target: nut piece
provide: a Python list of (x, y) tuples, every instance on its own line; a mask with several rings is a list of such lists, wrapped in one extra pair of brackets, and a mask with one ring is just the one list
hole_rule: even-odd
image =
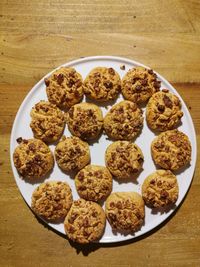
[(55, 149), (55, 157), (58, 164), (61, 169), (68, 172), (71, 171), (76, 170), (80, 170), (90, 162), (90, 153), (89, 146), (88, 144), (77, 137), (63, 137), (59, 143), (57, 145)]
[(84, 168), (76, 175), (75, 179), (75, 183), (77, 191), (80, 197), (85, 199), (88, 200), (94, 201), (96, 202), (106, 198), (111, 192), (112, 190), (112, 176), (106, 167), (102, 166), (93, 165), (89, 165)]
[(146, 204), (147, 205), (154, 208), (160, 208), (165, 207), (176, 202), (178, 198), (179, 189), (178, 187), (178, 183), (176, 177), (171, 171), (167, 170), (157, 170), (157, 171), (149, 175), (145, 180), (142, 186), (142, 195), (144, 200)]
[(53, 104), (49, 102), (45, 101), (41, 101), (35, 105), (32, 109), (30, 114), (31, 116), (31, 121), (30, 126), (33, 132), (35, 138), (40, 139), (45, 142), (49, 143), (57, 141), (60, 137), (64, 129), (65, 123), (65, 118), (63, 112)]
[(187, 135), (180, 131), (176, 130), (170, 130), (160, 134), (159, 136), (154, 139), (151, 145), (151, 150), (152, 156), (156, 164), (163, 168), (163, 169), (176, 170), (180, 169), (182, 167), (187, 165), (191, 160), (191, 144), (187, 136)]
[(35, 190), (32, 195), (32, 202), (31, 207), (35, 212), (38, 215), (49, 221), (54, 221), (52, 222), (63, 220), (66, 216), (72, 204), (73, 199), (72, 198), (71, 188), (70, 187), (67, 183), (55, 181), (48, 181), (50, 182), (43, 183), (38, 186)]
[(101, 109), (96, 105), (89, 103), (81, 103), (75, 105), (71, 108), (70, 109), (67, 114), (67, 121), (68, 127), (71, 133), (76, 136), (79, 137), (84, 140), (89, 140), (94, 139), (98, 137), (101, 131), (103, 124), (103, 115)]
[(142, 198), (138, 193), (134, 192), (115, 192), (117, 193), (113, 193), (107, 198), (106, 202), (106, 206), (105, 213), (106, 211), (106, 216), (111, 226), (114, 230), (122, 231), (126, 231), (126, 233), (129, 233), (138, 231), (141, 227), (144, 221), (145, 214), (144, 203), (143, 199)]
[(131, 143), (127, 141), (117, 141), (110, 144), (106, 150), (105, 157), (106, 166), (114, 176), (118, 179), (123, 180), (121, 179), (133, 178), (135, 179), (137, 175), (142, 168), (142, 166), (144, 159), (143, 154), (140, 148), (135, 144)]
[(116, 104), (109, 110), (104, 119), (104, 129), (107, 135), (111, 138), (115, 140), (131, 140), (138, 135), (142, 128), (143, 124), (143, 118), (141, 109), (138, 108), (136, 104), (129, 101), (121, 101), (120, 103)]
[(45, 143), (38, 139), (20, 139), (20, 143), (16, 148), (14, 152), (13, 157), (14, 164), (16, 168), (19, 173), (23, 178), (33, 180), (37, 180), (44, 177), (53, 167), (54, 163), (54, 159), (52, 154), (49, 148)]
[(91, 201), (87, 201), (83, 199), (79, 199), (79, 200), (73, 202), (73, 204), (68, 214), (65, 219), (64, 224), (66, 234), (68, 238), (74, 241), (79, 243), (84, 244), (95, 241), (99, 239), (100, 239), (103, 234), (105, 227), (106, 219), (105, 214), (101, 206), (96, 203)]

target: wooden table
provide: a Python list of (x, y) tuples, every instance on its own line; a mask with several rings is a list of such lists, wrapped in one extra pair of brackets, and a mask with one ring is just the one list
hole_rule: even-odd
[(16, 112), (25, 96), (36, 82), (45, 74), (62, 63), (81, 57), (92, 55), (113, 55), (122, 56), (142, 62), (150, 66), (170, 81), (181, 95), (189, 108), (196, 128), (198, 147), (200, 143), (200, 43), (200, 2), (196, 0), (190, 1), (186, 0), (150, 1), (122, 0), (118, 1), (106, 0), (73, 0), (69, 1), (59, 0), (52, 1), (32, 0), (0, 0), (0, 7), (0, 162), (1, 177), (0, 182), (0, 266), (79, 266), (88, 267), (111, 266), (115, 267), (144, 266), (200, 266), (200, 165), (198, 161), (191, 188), (184, 202), (173, 217), (154, 231), (141, 238), (123, 243), (106, 245), (92, 244), (84, 247), (70, 243), (65, 238), (46, 228), (43, 224), (39, 223), (23, 200), (15, 183), (10, 165), (9, 154), (9, 143), (11, 129)]

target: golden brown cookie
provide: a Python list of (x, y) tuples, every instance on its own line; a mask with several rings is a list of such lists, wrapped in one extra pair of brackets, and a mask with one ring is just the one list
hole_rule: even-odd
[(75, 104), (80, 102), (82, 100), (83, 94), (83, 84), (82, 77), (74, 68), (68, 67), (61, 67), (61, 68), (53, 72), (50, 77), (45, 79), (46, 89), (47, 96), (49, 101), (59, 107), (64, 109), (69, 108)]
[(106, 209), (105, 207), (106, 216), (112, 228), (119, 231), (124, 230), (128, 232), (134, 232), (139, 230), (143, 224), (145, 215), (144, 202), (142, 198), (138, 193), (134, 192), (116, 192), (114, 193), (113, 193), (107, 198), (106, 203)]
[(27, 179), (36, 180), (41, 178), (45, 176), (53, 167), (54, 163), (54, 159), (52, 154), (48, 146), (42, 141), (38, 139), (31, 139), (25, 140), (27, 139), (18, 138), (17, 141), (19, 144), (15, 149), (13, 156), (13, 158), (14, 164), (17, 170), (22, 177)]
[(119, 74), (112, 68), (101, 67), (97, 67), (90, 72), (86, 78), (84, 82), (84, 93), (90, 98), (97, 101), (106, 101), (115, 99), (121, 90), (121, 80)]
[(103, 166), (91, 165), (87, 165), (86, 167), (79, 171), (75, 178), (75, 183), (77, 191), (80, 197), (85, 199), (88, 200), (94, 201), (96, 202), (106, 198), (111, 192), (112, 190), (112, 176), (107, 168)]
[(67, 114), (67, 121), (68, 127), (71, 133), (76, 136), (79, 137), (84, 140), (89, 140), (97, 138), (100, 133), (102, 129), (103, 123), (103, 115), (101, 110), (97, 105), (89, 103), (81, 103), (75, 105), (71, 107)]
[(104, 211), (101, 207), (101, 206), (96, 203), (91, 201), (87, 201), (83, 199), (79, 199), (79, 200), (73, 202), (72, 206), (64, 222), (65, 231), (68, 238), (74, 241), (79, 243), (84, 244), (95, 241), (99, 239), (100, 239), (103, 234), (105, 227), (106, 219)]
[(181, 103), (178, 97), (167, 90), (166, 89), (163, 91), (161, 91), (154, 94), (153, 95), (150, 99), (147, 105), (146, 112), (146, 116), (147, 122), (150, 128), (154, 130), (163, 131), (169, 130), (175, 127), (178, 123), (183, 115), (183, 113), (181, 110)]
[(143, 125), (143, 118), (141, 109), (136, 106), (138, 105), (134, 103), (129, 101), (120, 101), (122, 102), (116, 104), (109, 110), (104, 119), (104, 129), (107, 135), (111, 138), (115, 140), (131, 140), (138, 135), (138, 134), (141, 130)]
[(65, 118), (63, 112), (55, 105), (49, 102), (45, 101), (41, 101), (35, 105), (32, 109), (30, 114), (31, 116), (31, 121), (30, 126), (33, 132), (35, 138), (40, 139), (45, 142), (49, 143), (57, 141), (61, 135), (64, 129), (65, 123)]
[(88, 143), (84, 142), (80, 138), (76, 137), (63, 137), (59, 143), (57, 145), (55, 149), (55, 156), (57, 163), (62, 170), (69, 172), (69, 171), (78, 170), (82, 169), (85, 166), (90, 162), (90, 152)]
[(69, 185), (65, 182), (55, 181), (48, 181), (50, 182), (43, 183), (38, 186), (35, 190), (32, 195), (32, 200), (31, 207), (37, 215), (38, 215), (49, 221), (59, 221), (64, 219), (69, 211), (73, 201), (71, 189)]
[(144, 160), (143, 154), (140, 148), (135, 144), (131, 143), (128, 141), (117, 141), (110, 144), (106, 150), (105, 157), (105, 159), (106, 165), (110, 172), (118, 179), (125, 179), (133, 177), (135, 177), (140, 170), (142, 169), (142, 165)]
[(129, 70), (123, 78), (122, 81), (122, 93), (125, 99), (132, 101), (136, 103), (143, 103), (147, 101), (152, 95), (160, 89), (160, 84), (161, 82), (157, 80), (157, 76), (153, 71), (152, 69), (149, 69), (139, 66)]
[(187, 135), (180, 131), (176, 130), (169, 130), (167, 131), (162, 133), (157, 137), (154, 139), (151, 145), (151, 153), (155, 163), (164, 169), (175, 170), (177, 170), (182, 167), (188, 164), (191, 160), (191, 144), (187, 136)]
[(175, 175), (169, 170), (157, 170), (146, 178), (142, 186), (142, 196), (144, 200), (146, 205), (151, 206), (149, 207), (160, 208), (165, 207), (170, 204), (174, 204), (177, 201), (179, 192), (178, 183)]

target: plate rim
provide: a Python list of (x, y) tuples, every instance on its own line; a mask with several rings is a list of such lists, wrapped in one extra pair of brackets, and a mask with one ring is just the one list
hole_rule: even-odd
[[(133, 66), (142, 66), (146, 68), (150, 69), (150, 67), (132, 59), (116, 56), (100, 55), (102, 56), (95, 56), (81, 57), (77, 59), (71, 60), (67, 62), (60, 65), (49, 72), (40, 79), (28, 92), (22, 101), (18, 109), (13, 123), (11, 132), (10, 137), (10, 159), (13, 176), (22, 197), (25, 202), (34, 214), (47, 224), (50, 228), (59, 233), (65, 235), (57, 229), (56, 229), (49, 223), (43, 219), (39, 216), (35, 214), (25, 199), (22, 192), (14, 173), (15, 173), (15, 167), (14, 167), (12, 151), (14, 136), (14, 131), (16, 127), (17, 122), (21, 112), (26, 104), (27, 101), (31, 96), (37, 88), (41, 86), (45, 78), (49, 77), (53, 72), (61, 67), (69, 67), (78, 64), (90, 61), (103, 60), (117, 61), (120, 63), (127, 63)], [(187, 195), (191, 187), (194, 176), (197, 159), (197, 143), (196, 138), (197, 138), (194, 124), (189, 110), (188, 109), (186, 104), (176, 89), (161, 75), (154, 70), (160, 80), (166, 84), (171, 90), (176, 92), (177, 96), (180, 98), (182, 105), (187, 112), (187, 119), (189, 119), (190, 124), (192, 128), (191, 132), (194, 137), (192, 141), (194, 146), (193, 153), (193, 165), (191, 171), (191, 180), (188, 187), (185, 192), (180, 202), (174, 210), (170, 210), (164, 219), (160, 222), (156, 223), (156, 225), (149, 229), (143, 230), (142, 234), (138, 231), (137, 236), (131, 235), (124, 236), (122, 235), (120, 236), (118, 235), (107, 238), (101, 239), (95, 243), (103, 244), (110, 243), (119, 243), (129, 240), (136, 240), (154, 229), (158, 230), (160, 225), (167, 222), (165, 221), (174, 215), (175, 215), (175, 211), (181, 206)]]

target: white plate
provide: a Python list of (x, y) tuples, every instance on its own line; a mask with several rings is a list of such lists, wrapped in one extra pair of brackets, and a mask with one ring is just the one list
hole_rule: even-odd
[[(35, 104), (41, 100), (47, 100), (44, 81), (44, 78), (49, 76), (52, 72), (51, 72), (39, 81), (32, 89), (26, 97), (20, 107), (16, 116), (12, 130), (10, 144), (10, 151), (12, 168), (16, 182), (23, 197), (29, 206), (31, 205), (31, 197), (32, 193), (39, 184), (31, 184), (21, 179), (18, 174), (14, 166), (12, 158), (14, 150), (17, 145), (16, 139), (20, 137), (28, 139), (34, 137), (29, 126), (30, 122), (30, 110)], [(192, 120), (189, 112), (185, 104), (177, 92), (161, 75), (157, 74), (160, 81), (161, 79), (161, 88), (167, 88), (181, 99), (182, 103), (182, 108), (184, 115), (182, 119), (182, 123), (178, 128), (186, 134), (187, 134), (191, 142), (192, 148), (192, 158), (191, 165), (182, 172), (177, 175), (179, 187), (179, 197), (176, 203), (176, 207), (179, 206), (187, 192), (191, 184), (196, 162), (196, 136)], [(134, 182), (124, 183), (119, 183), (114, 180), (113, 183), (113, 192), (118, 191), (135, 191), (141, 193), (141, 186), (146, 176), (153, 172), (156, 169), (151, 157), (150, 148), (151, 142), (155, 136), (153, 132), (149, 130), (144, 119), (144, 126), (141, 135), (134, 141), (142, 149), (144, 156), (144, 161), (143, 170), (137, 179), (138, 183)], [(137, 66), (145, 66), (130, 59), (108, 56), (97, 56), (79, 59), (65, 64), (62, 66), (74, 67), (85, 78), (91, 69), (98, 66), (112, 67), (123, 77), (126, 72), (131, 68)], [(136, 232), (135, 234), (123, 235), (119, 233), (113, 233), (108, 222), (107, 221), (105, 232), (99, 243), (117, 242), (122, 241), (137, 237), (153, 229), (169, 217), (173, 213), (175, 209), (172, 209), (164, 213), (155, 213), (153, 214), (151, 209), (145, 207), (145, 222), (140, 231)], [(90, 145), (91, 155), (91, 163), (94, 164), (105, 165), (104, 159), (104, 155), (106, 148), (112, 141), (107, 140), (105, 135), (102, 135), (98, 142)], [(71, 185), (74, 200), (79, 198), (75, 189), (74, 180), (59, 170), (57, 164), (55, 164), (54, 169), (50, 176), (47, 180), (57, 180), (66, 181)], [(63, 224), (54, 224), (46, 222), (49, 226), (64, 234), (64, 228)], [(66, 126), (64, 133), (67, 137), (71, 135)], [(108, 105), (108, 109), (101, 107), (104, 114), (107, 112), (110, 107)], [(120, 67), (121, 65), (125, 65), (126, 69), (121, 71)], [(120, 95), (116, 102), (119, 102), (124, 98)], [(55, 145), (51, 145), (50, 148), (53, 153), (54, 151)]]

